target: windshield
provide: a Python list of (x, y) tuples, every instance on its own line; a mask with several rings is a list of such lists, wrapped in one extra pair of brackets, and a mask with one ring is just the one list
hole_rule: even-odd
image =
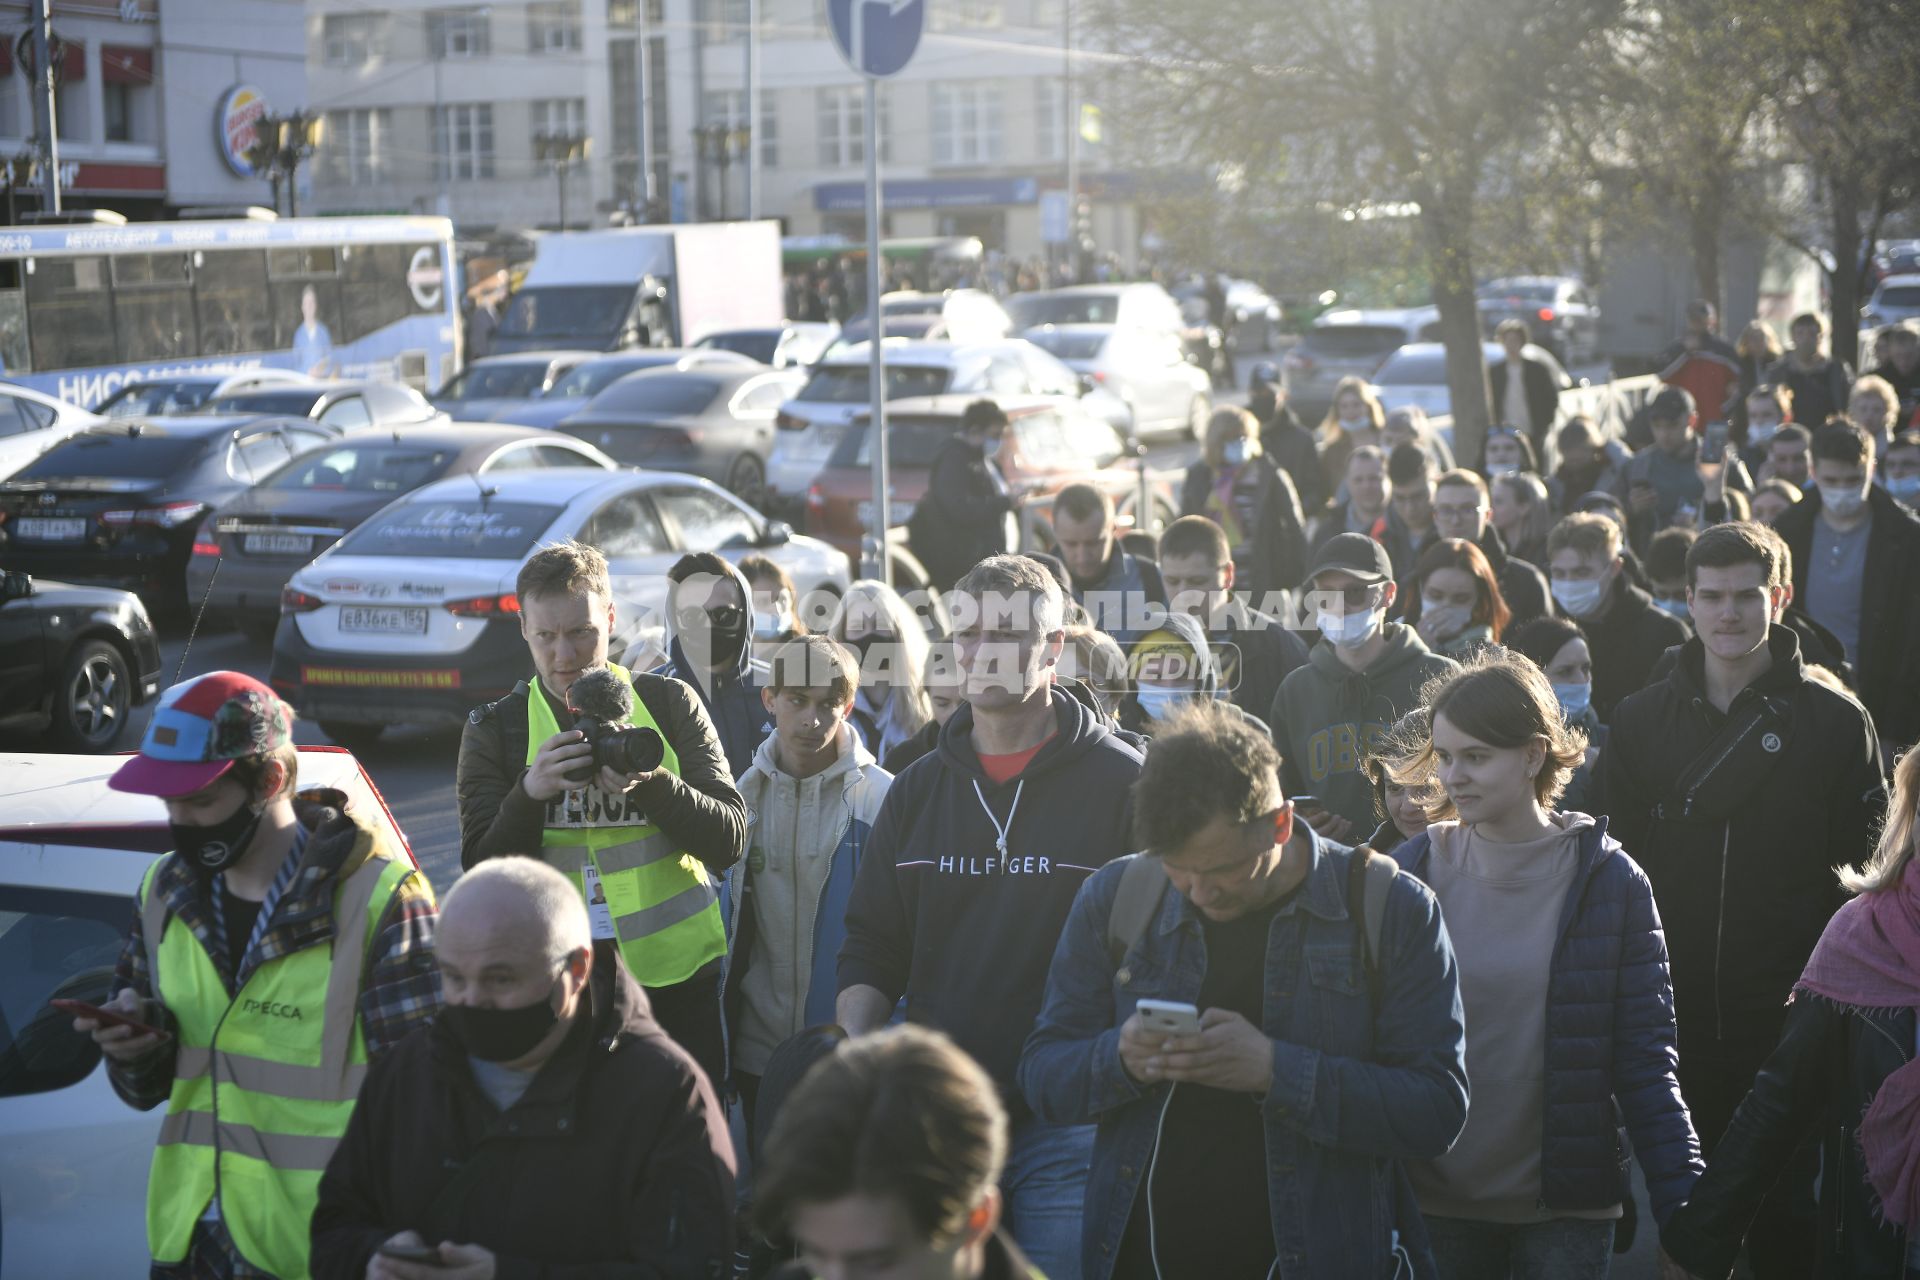
[(1119, 302), (1119, 294), (1032, 294), (1014, 296), (1005, 304), (1018, 329), (1047, 324), (1111, 324), (1116, 322)]
[(549, 366), (543, 361), (536, 363), (506, 363), (471, 367), (451, 381), (435, 398), (439, 400), (461, 400), (491, 398), (508, 399), (526, 399), (538, 394)]
[(455, 456), (454, 450), (413, 447), (400, 444), (385, 443), (330, 448), (308, 454), (279, 469), (262, 482), (262, 487), (279, 490), (331, 490), (395, 494), (411, 491), (442, 475)]
[[(958, 420), (950, 418), (922, 419), (895, 419), (888, 421), (889, 465), (895, 468), (928, 468), (943, 445), (958, 435)], [(839, 467), (870, 465), (869, 439), (871, 434), (866, 423), (856, 423), (851, 426), (833, 454), (832, 465)]]
[(564, 508), (539, 504), (479, 500), (477, 489), (474, 498), (396, 503), (382, 510), (347, 536), (338, 546), (338, 555), (405, 556), (486, 559), (517, 559), (528, 553)]
[(1061, 360), (1089, 360), (1098, 356), (1109, 335), (1105, 332), (1065, 332), (1043, 329), (1029, 332), (1024, 335), (1028, 340)]
[(233, 395), (207, 401), (203, 408), (210, 414), (269, 414), (299, 416), (308, 416), (324, 392), (312, 390), (252, 392)]
[(673, 362), (678, 356), (667, 356), (658, 358), (635, 357), (590, 361), (577, 366), (553, 386), (547, 395), (550, 399), (593, 397), (620, 378), (643, 369)]
[(169, 436), (146, 433), (132, 436), (119, 432), (83, 433), (53, 447), (9, 478), (14, 481), (56, 478), (151, 479), (167, 476), (194, 461), (208, 444), (208, 435)]
[(1906, 308), (1920, 307), (1920, 286), (1901, 286), (1882, 289), (1877, 305)]
[(596, 398), (589, 409), (594, 412), (610, 411), (648, 416), (692, 416), (700, 414), (712, 404), (720, 389), (720, 384), (711, 378), (687, 374), (666, 372), (633, 378), (613, 386)]
[(884, 316), (939, 314), (943, 311), (945, 300), (941, 295), (928, 297), (882, 300), (882, 312)]
[(1554, 300), (1557, 286), (1550, 284), (1530, 283), (1526, 284), (1495, 282), (1482, 289), (1478, 296), (1481, 301), (1512, 299), (1531, 302), (1550, 302)]
[(145, 382), (129, 384), (100, 405), (96, 411), (110, 418), (145, 416), (162, 416), (190, 411), (204, 404), (217, 388), (218, 380), (188, 380)]
[[(863, 403), (869, 400), (869, 371), (866, 364), (818, 367), (795, 398), (800, 401), (827, 403)], [(952, 370), (935, 367), (887, 366), (884, 370), (887, 400), (942, 394), (947, 389), (952, 375)]]
[(1406, 342), (1406, 333), (1398, 327), (1352, 324), (1319, 326), (1308, 331), (1301, 340), (1301, 345), (1317, 353), (1338, 357), (1377, 356), (1391, 351)]
[(594, 286), (540, 287), (523, 289), (512, 297), (498, 329), (501, 335), (512, 337), (578, 338), (606, 339), (612, 337), (625, 321), (632, 306), (636, 291), (632, 285), (602, 285)]
[(743, 355), (764, 364), (771, 364), (775, 356), (781, 335), (778, 331), (738, 331), (710, 335), (695, 345), (702, 348), (726, 350)]
[(1411, 354), (1403, 351), (1391, 357), (1376, 375), (1375, 380), (1379, 385), (1447, 385), (1445, 354), (1443, 350)]

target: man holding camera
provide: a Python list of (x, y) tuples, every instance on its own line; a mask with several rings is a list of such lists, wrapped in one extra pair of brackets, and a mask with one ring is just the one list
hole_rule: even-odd
[(457, 784), (464, 868), (504, 854), (534, 854), (576, 879), (590, 903), (597, 887), (607, 903), (590, 905), (596, 939), (617, 940), (622, 957), (649, 994), (655, 1018), (717, 1082), (724, 1066), (718, 986), (726, 939), (716, 893), (717, 877), (740, 859), (745, 843), (745, 812), (711, 720), (692, 687), (666, 676), (628, 673), (607, 658), (615, 610), (606, 561), (590, 546), (569, 542), (542, 549), (523, 566), (516, 583), (522, 627), (538, 678), (471, 714), (461, 742)]

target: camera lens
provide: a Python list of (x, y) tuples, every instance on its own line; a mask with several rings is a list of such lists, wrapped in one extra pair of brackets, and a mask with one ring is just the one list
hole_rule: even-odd
[(603, 762), (617, 773), (630, 774), (649, 772), (659, 767), (664, 758), (664, 742), (653, 729), (642, 727), (629, 727), (608, 732), (596, 745), (596, 763)]

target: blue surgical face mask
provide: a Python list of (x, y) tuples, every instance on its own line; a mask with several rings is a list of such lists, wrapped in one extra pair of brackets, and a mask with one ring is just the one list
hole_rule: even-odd
[(1551, 686), (1566, 718), (1572, 719), (1584, 713), (1590, 705), (1591, 693), (1591, 682), (1567, 683), (1555, 683)]
[(1606, 584), (1599, 579), (1581, 580), (1556, 580), (1550, 585), (1555, 599), (1568, 614), (1578, 618), (1590, 617), (1601, 605)]
[(1181, 705), (1192, 700), (1195, 695), (1190, 691), (1151, 685), (1141, 685), (1136, 688), (1135, 697), (1143, 712), (1156, 721), (1163, 721)]
[(1663, 612), (1671, 616), (1684, 621), (1690, 621), (1690, 608), (1688, 602), (1684, 597), (1676, 598), (1664, 598), (1655, 596), (1653, 600), (1654, 605)]
[(1911, 504), (1920, 499), (1920, 475), (1886, 479), (1886, 486), (1890, 494), (1898, 500)]
[(1319, 628), (1328, 641), (1337, 646), (1350, 648), (1364, 645), (1376, 635), (1385, 621), (1385, 607), (1381, 606), (1363, 612), (1339, 614), (1321, 610), (1317, 619)]
[(1236, 467), (1245, 463), (1248, 456), (1248, 450), (1247, 441), (1243, 438), (1229, 441), (1225, 443), (1222, 449), (1223, 460), (1227, 465)]

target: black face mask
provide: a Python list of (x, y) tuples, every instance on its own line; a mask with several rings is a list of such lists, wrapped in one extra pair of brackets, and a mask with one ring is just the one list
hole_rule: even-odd
[(173, 849), (194, 871), (209, 878), (231, 867), (245, 855), (262, 818), (262, 813), (253, 809), (250, 804), (242, 803), (230, 817), (206, 826), (169, 822)]
[(551, 1003), (551, 987), (546, 995), (528, 1006), (502, 1009), (450, 1004), (443, 1006), (443, 1016), (448, 1017), (459, 1040), (473, 1057), (490, 1062), (512, 1061), (525, 1056), (550, 1032), (559, 1018)]

